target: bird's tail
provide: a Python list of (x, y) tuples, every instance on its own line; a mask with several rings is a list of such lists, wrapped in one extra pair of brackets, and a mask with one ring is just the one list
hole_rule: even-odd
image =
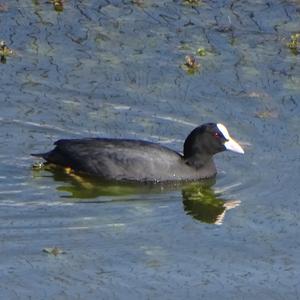
[(37, 157), (46, 159), (47, 158), (49, 153), (31, 153), (30, 155), (34, 157)]

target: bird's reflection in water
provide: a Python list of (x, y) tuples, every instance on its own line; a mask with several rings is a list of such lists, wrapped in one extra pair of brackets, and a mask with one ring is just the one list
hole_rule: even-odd
[(183, 206), (186, 214), (202, 222), (219, 225), (222, 224), (225, 214), (228, 210), (238, 206), (241, 202), (238, 200), (228, 200), (222, 199), (221, 193), (215, 192), (212, 186), (215, 182), (214, 179), (197, 182), (183, 183), (157, 184), (117, 183), (113, 182), (101, 181), (97, 178), (75, 174), (69, 170), (49, 165), (42, 168), (43, 170), (50, 171), (55, 181), (64, 182), (57, 189), (62, 192), (67, 192), (67, 195), (63, 195), (62, 197), (76, 200), (82, 202), (102, 202), (107, 201), (107, 196), (109, 200), (116, 199), (142, 199), (143, 195), (174, 191), (181, 189), (183, 200)]
[(239, 206), (240, 202), (239, 200), (225, 200), (221, 198), (221, 194), (216, 193), (211, 187), (212, 186), (202, 185), (198, 183), (191, 183), (182, 188), (183, 203), (184, 209), (187, 214), (200, 221), (207, 223), (222, 225), (223, 221), (225, 215), (228, 210), (233, 208)]

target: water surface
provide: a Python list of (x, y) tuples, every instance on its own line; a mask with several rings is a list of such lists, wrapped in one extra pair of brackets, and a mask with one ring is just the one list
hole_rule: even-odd
[[(17, 53), (0, 66), (1, 77), (0, 148), (0, 184), (1, 296), (6, 299), (182, 299), (298, 299), (300, 294), (299, 221), (299, 172), (300, 168), (299, 107), (299, 58), (286, 47), (291, 35), (299, 30), (299, 3), (295, 1), (206, 1), (194, 7), (178, 1), (95, 1), (64, 1), (63, 11), (57, 12), (51, 2), (43, 1), (3, 1), (6, 6), (0, 13), (1, 38)], [(222, 122), (244, 146), (246, 154), (222, 153), (215, 156), (219, 172), (215, 184), (210, 186), (144, 187), (95, 185), (64, 173), (31, 170), (34, 160), (29, 153), (48, 151), (56, 139), (92, 136), (139, 138), (161, 143), (179, 151), (186, 136), (194, 127), (208, 121)], [(199, 71), (189, 76), (182, 68), (186, 55), (195, 55), (199, 47), (206, 49), (207, 56), (197, 58), (200, 65)], [(57, 246), (66, 252), (56, 256), (44, 253), (42, 249)]]

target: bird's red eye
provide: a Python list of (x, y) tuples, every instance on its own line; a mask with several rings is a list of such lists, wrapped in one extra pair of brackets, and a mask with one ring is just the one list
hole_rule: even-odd
[(213, 135), (215, 138), (220, 138), (220, 134), (218, 132), (214, 132)]

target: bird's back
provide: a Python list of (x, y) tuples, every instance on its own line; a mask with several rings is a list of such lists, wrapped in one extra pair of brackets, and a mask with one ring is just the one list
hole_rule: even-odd
[(102, 177), (106, 179), (149, 181), (164, 181), (178, 179), (181, 175), (181, 167), (186, 167), (182, 157), (180, 154), (166, 147), (149, 142), (136, 140), (123, 140), (115, 139), (96, 138), (92, 139), (84, 139), (60, 140), (55, 143), (56, 148), (42, 156), (47, 162), (71, 168), (75, 170)]

